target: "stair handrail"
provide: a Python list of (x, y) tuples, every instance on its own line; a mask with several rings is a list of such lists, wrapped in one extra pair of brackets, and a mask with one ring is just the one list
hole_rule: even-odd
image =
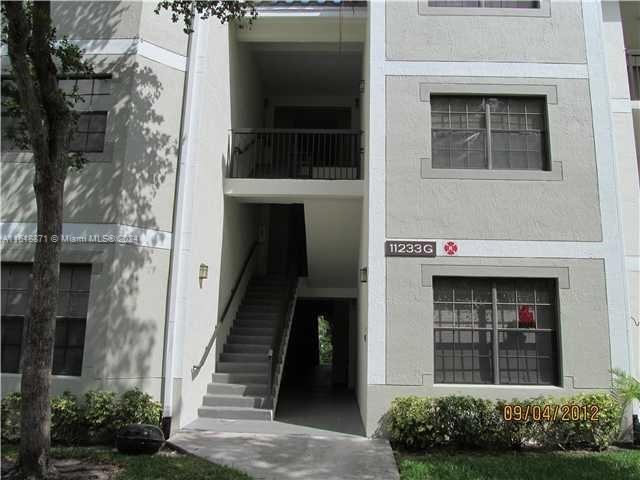
[(192, 366), (192, 375), (196, 374), (204, 365), (212, 348), (218, 333), (219, 329), (222, 325), (238, 290), (248, 266), (257, 248), (259, 242), (255, 240), (244, 262), (241, 270), (231, 291), (231, 293), (222, 312), (217, 322), (213, 332), (206, 346), (202, 356), (198, 364)]
[[(268, 375), (268, 392), (271, 397), (272, 408), (275, 413), (281, 378), (278, 382), (276, 377), (278, 374), (280, 365), (284, 363), (283, 355), (286, 355), (286, 348), (297, 301), (298, 278), (296, 273), (292, 273), (290, 278), (289, 291), (289, 298), (285, 315), (277, 330), (276, 335), (274, 335), (272, 345), (268, 352), (268, 364), (269, 368)], [(293, 272), (297, 272), (297, 268), (292, 268)]]

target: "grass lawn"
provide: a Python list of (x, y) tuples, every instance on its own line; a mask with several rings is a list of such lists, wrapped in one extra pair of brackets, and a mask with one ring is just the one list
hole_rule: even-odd
[(399, 454), (397, 458), (402, 480), (577, 480), (640, 480), (640, 449), (597, 453), (519, 453), (497, 454), (462, 453), (450, 454), (439, 453), (419, 456)]
[[(120, 469), (114, 480), (252, 480), (249, 476), (236, 470), (211, 463), (194, 456), (164, 451), (152, 456), (134, 456), (122, 455), (111, 449), (92, 447), (59, 447), (51, 449), (51, 456), (54, 461), (65, 459), (87, 460), (92, 463), (101, 464), (105, 463), (118, 465)], [(15, 446), (2, 446), (2, 457), (15, 460), (17, 451)]]

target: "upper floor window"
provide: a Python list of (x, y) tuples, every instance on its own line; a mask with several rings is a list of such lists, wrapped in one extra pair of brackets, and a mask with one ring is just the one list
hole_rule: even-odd
[[(62, 264), (60, 268), (60, 280), (57, 310), (52, 374), (81, 376), (88, 305), (91, 266), (82, 264)], [(1, 310), (2, 373), (18, 373), (20, 366), (22, 335), (24, 319), (28, 312), (31, 287), (31, 276), (32, 264), (24, 263), (2, 263)]]
[[(110, 96), (110, 78), (94, 77), (96, 78), (83, 78), (61, 79), (57, 83), (64, 92), (71, 94), (74, 90), (81, 97), (75, 108), (80, 111), (77, 128), (70, 145), (70, 151), (79, 153), (100, 152), (104, 150), (107, 114), (104, 99)], [(24, 144), (16, 141), (16, 129), (21, 127), (16, 116), (7, 107), (8, 98), (15, 97), (15, 87), (11, 78), (2, 78), (2, 151), (15, 152), (28, 151)]]
[(513, 96), (509, 97), (457, 96), (431, 96), (432, 148), (432, 168), (451, 169), (528, 170), (549, 170), (547, 147), (545, 99), (542, 97)]
[(448, 7), (471, 8), (540, 8), (540, 1), (522, 0), (429, 0), (428, 5), (431, 7)]
[(439, 277), (434, 279), (434, 337), (435, 383), (553, 385), (557, 383), (558, 373), (558, 359), (555, 281), (546, 279), (495, 279), (479, 278)]

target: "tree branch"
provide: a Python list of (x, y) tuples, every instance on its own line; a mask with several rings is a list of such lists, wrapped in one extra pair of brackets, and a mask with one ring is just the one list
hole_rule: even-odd
[(40, 106), (39, 98), (40, 98), (39, 86), (32, 81), (31, 72), (31, 65), (28, 58), (29, 44), (29, 34), (30, 26), (22, 2), (3, 2), (2, 6), (8, 22), (7, 34), (8, 52), (17, 87), (19, 101), (30, 129), (32, 147), (35, 158), (48, 158), (49, 150), (48, 128)]

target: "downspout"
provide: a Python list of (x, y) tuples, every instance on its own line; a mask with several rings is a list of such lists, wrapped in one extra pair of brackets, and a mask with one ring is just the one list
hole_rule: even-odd
[(183, 347), (179, 342), (178, 323), (185, 320), (187, 278), (186, 271), (189, 267), (191, 248), (190, 242), (191, 232), (191, 217), (193, 201), (192, 197), (194, 173), (193, 150), (197, 139), (197, 107), (195, 103), (195, 95), (197, 88), (197, 59), (199, 38), (197, 17), (194, 21), (196, 25), (195, 31), (189, 35), (187, 51), (187, 61), (184, 80), (177, 169), (174, 198), (172, 238), (167, 296), (167, 301), (163, 362), (162, 391), (162, 429), (166, 439), (170, 437), (173, 409), (174, 379)]

